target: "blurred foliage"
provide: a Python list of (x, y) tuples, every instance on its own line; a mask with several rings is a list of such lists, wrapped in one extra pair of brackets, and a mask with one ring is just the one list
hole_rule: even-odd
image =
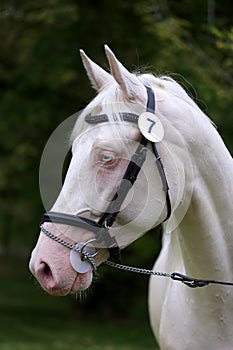
[[(200, 106), (216, 123), (230, 150), (233, 150), (232, 100), (233, 96), (233, 29), (232, 25), (233, 9), (231, 0), (214, 1), (162, 0), (118, 1), (96, 0), (39, 0), (35, 2), (26, 0), (1, 0), (0, 9), (0, 84), (1, 90), (0, 117), (0, 166), (0, 191), (1, 195), (0, 210), (0, 243), (3, 254), (10, 251), (28, 253), (37, 237), (39, 220), (43, 210), (39, 193), (38, 176), (40, 157), (48, 137), (61, 121), (80, 109), (89, 102), (93, 95), (79, 58), (78, 49), (82, 48), (99, 64), (107, 68), (102, 48), (105, 42), (111, 47), (125, 66), (132, 70), (140, 68), (159, 74), (170, 74), (187, 88)], [(147, 260), (151, 263), (160, 241), (150, 234), (143, 244), (133, 245), (129, 250), (135, 264), (146, 265)]]

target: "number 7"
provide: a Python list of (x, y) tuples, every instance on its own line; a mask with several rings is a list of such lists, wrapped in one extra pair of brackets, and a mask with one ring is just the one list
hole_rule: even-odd
[(148, 130), (148, 133), (151, 133), (152, 129), (156, 123), (157, 122), (149, 118), (146, 119), (151, 123), (151, 124)]

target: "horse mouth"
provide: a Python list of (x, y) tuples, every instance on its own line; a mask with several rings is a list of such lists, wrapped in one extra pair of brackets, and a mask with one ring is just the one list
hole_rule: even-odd
[(60, 282), (56, 284), (50, 286), (48, 285), (43, 281), (39, 280), (39, 282), (42, 288), (49, 294), (55, 296), (66, 296), (70, 294), (74, 294), (80, 291), (84, 291), (84, 290), (88, 289), (91, 284), (92, 280), (92, 273), (86, 272), (88, 273), (82, 274), (76, 273), (75, 277), (71, 282), (71, 280)]
[(70, 291), (71, 294), (73, 294), (79, 291), (83, 291), (89, 288), (92, 282), (92, 276), (93, 278), (92, 271), (88, 271), (88, 272), (81, 274), (82, 273), (77, 273), (71, 288)]

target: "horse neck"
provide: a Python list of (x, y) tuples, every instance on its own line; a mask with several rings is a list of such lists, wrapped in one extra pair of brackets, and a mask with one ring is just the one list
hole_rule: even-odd
[(213, 126), (209, 122), (205, 121), (204, 123), (206, 127), (198, 129), (204, 131), (196, 136), (194, 141), (189, 143), (189, 149), (192, 160), (194, 174), (193, 175), (193, 185), (191, 201), (186, 214), (184, 218), (178, 227), (172, 234), (177, 233), (176, 242), (179, 242), (182, 259), (186, 273), (192, 276), (202, 278), (214, 278), (232, 280), (233, 258), (232, 230), (233, 224), (232, 214), (233, 208), (233, 186), (232, 182), (233, 166), (233, 161), (223, 142)]

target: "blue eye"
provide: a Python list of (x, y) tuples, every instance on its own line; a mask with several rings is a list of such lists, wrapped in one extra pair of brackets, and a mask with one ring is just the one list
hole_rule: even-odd
[(109, 152), (105, 152), (100, 155), (100, 161), (99, 161), (101, 165), (107, 167), (111, 167), (115, 165), (118, 160), (118, 159), (115, 154)]
[(109, 154), (102, 154), (101, 156), (101, 160), (104, 164), (105, 163), (111, 162), (114, 158), (113, 155)]

